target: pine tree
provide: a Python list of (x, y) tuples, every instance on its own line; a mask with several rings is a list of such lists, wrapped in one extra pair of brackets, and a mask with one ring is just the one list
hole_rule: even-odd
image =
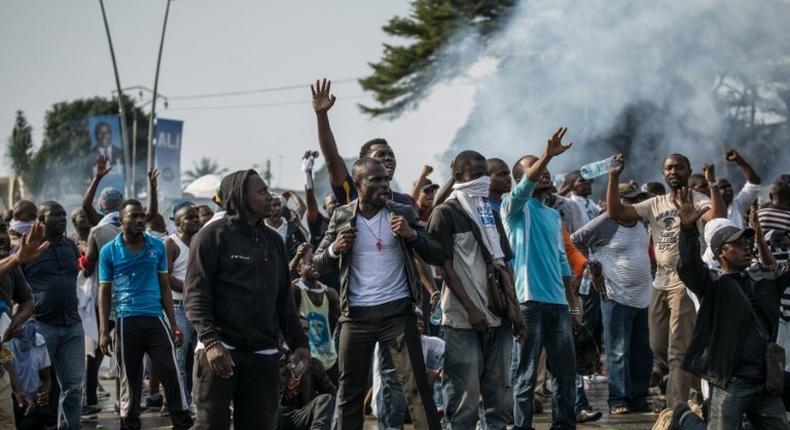
[[(410, 40), (410, 44), (399, 46), (384, 43), (384, 55), (378, 63), (370, 63), (373, 74), (359, 81), (364, 90), (372, 92), (378, 106), (359, 105), (362, 111), (372, 116), (396, 116), (409, 108), (416, 106), (437, 80), (451, 78), (460, 71), (462, 64), (447, 60), (442, 54), (442, 50), (447, 47), (462, 30), (469, 31), (485, 40), (505, 24), (517, 0), (413, 0), (410, 17), (393, 17), (383, 29), (390, 36)], [(443, 60), (442, 68), (438, 67)]]
[(19, 110), (16, 114), (15, 124), (9, 142), (6, 155), (10, 162), (14, 175), (15, 184), (14, 185), (14, 198), (21, 197), (22, 192), (19, 186), (19, 180), (21, 179), (22, 183), (28, 183), (33, 173), (31, 170), (31, 162), (33, 154), (32, 128), (27, 121), (23, 111)]

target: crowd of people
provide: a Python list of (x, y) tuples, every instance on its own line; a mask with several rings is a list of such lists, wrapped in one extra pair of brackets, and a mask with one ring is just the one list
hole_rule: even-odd
[[(507, 161), (469, 150), (456, 154), (444, 186), (431, 182), (432, 167), (426, 166), (407, 195), (389, 188), (398, 163), (392, 146), (381, 137), (364, 143), (350, 171), (338, 150), (327, 115), (336, 100), (326, 79), (311, 86), (320, 149), (332, 191), (319, 206), (312, 172), (317, 150), (304, 152), (305, 191), (274, 194), (254, 169), (225, 175), (214, 199), (215, 208), (181, 200), (172, 207), (173, 232), (159, 212), (156, 170), (149, 173), (150, 194), (146, 205), (108, 187), (95, 197), (111, 166), (101, 154), (81, 208), (70, 214), (75, 233), (67, 237), (67, 213), (59, 202), (18, 201), (0, 229), (0, 364), (0, 429), (79, 428), (82, 421), (101, 411), (100, 400), (111, 398), (99, 379), (115, 380), (115, 410), (124, 429), (141, 429), (140, 411), (156, 407), (178, 429), (363, 429), (366, 414), (374, 414), (380, 429), (400, 429), (409, 422), (417, 429), (532, 429), (535, 415), (551, 409), (551, 429), (570, 429), (608, 415), (657, 412), (656, 429), (788, 429), (786, 411), (790, 409), (790, 367), (784, 352), (790, 345), (790, 175), (781, 175), (768, 186), (767, 200), (760, 201), (762, 179), (740, 153), (730, 149), (723, 157), (743, 174), (741, 178), (719, 178), (712, 163), (695, 175), (688, 157), (670, 153), (660, 167), (664, 182), (640, 185), (621, 176), (627, 161), (619, 154), (610, 163), (604, 196), (593, 197), (593, 180), (576, 170), (555, 181), (548, 168), (572, 146), (562, 142), (568, 129), (560, 128), (549, 138), (542, 153)], [(608, 411), (594, 411), (585, 395), (592, 375), (607, 376)], [(110, 360), (111, 372), (100, 375), (101, 364)]]

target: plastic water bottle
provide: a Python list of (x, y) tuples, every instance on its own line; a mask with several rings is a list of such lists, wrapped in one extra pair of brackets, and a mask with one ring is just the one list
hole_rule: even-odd
[(589, 269), (585, 269), (580, 285), (579, 290), (579, 294), (584, 295), (588, 295), (590, 290), (592, 280), (591, 279), (591, 274)]
[(430, 323), (435, 326), (439, 326), (441, 322), (442, 314), (441, 306), (439, 306), (437, 302), (437, 304), (433, 312), (431, 315), (430, 319)]
[(580, 168), (580, 173), (583, 178), (587, 180), (599, 177), (608, 173), (620, 164), (614, 160), (614, 157), (610, 157), (605, 159), (587, 164)]

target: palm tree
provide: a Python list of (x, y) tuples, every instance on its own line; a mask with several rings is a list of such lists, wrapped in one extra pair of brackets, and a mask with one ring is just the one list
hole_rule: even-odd
[(228, 168), (221, 168), (218, 163), (214, 160), (203, 156), (198, 162), (193, 162), (193, 168), (184, 172), (182, 176), (182, 182), (189, 183), (203, 176), (211, 174), (220, 175), (227, 172)]

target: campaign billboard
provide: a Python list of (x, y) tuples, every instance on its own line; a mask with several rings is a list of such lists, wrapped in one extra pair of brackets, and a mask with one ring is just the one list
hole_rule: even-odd
[(181, 152), (183, 121), (158, 118), (156, 122), (154, 148), (155, 166), (159, 171), (159, 179), (158, 184), (161, 197), (176, 199), (181, 198), (182, 194), (180, 165), (181, 157)]

